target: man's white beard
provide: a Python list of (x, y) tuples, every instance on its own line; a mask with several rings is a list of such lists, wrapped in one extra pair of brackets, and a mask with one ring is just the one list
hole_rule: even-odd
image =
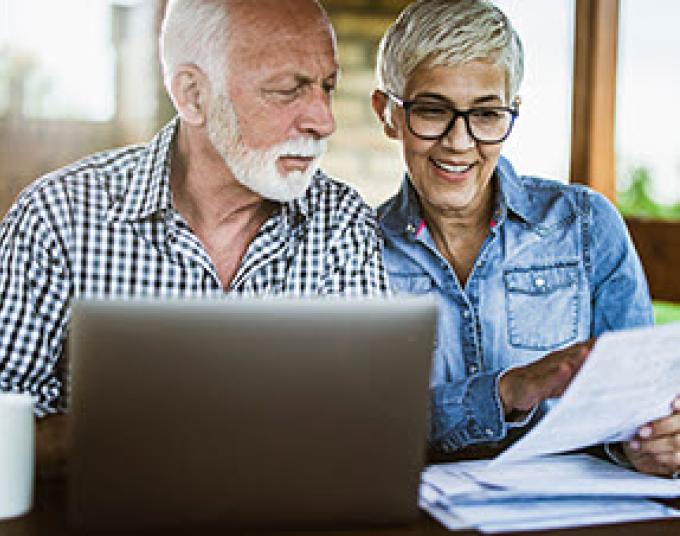
[[(265, 150), (257, 150), (246, 147), (240, 135), (237, 118), (233, 106), (225, 95), (219, 94), (212, 99), (208, 112), (207, 131), (209, 139), (233, 174), (237, 181), (247, 188), (267, 199), (282, 202), (290, 201), (303, 195), (308, 187), (315, 172), (320, 158), (326, 149), (326, 141), (307, 137), (302, 137), (280, 143)], [(314, 158), (304, 171), (293, 170), (284, 176), (278, 170), (276, 164), (278, 158), (285, 155), (309, 158)]]

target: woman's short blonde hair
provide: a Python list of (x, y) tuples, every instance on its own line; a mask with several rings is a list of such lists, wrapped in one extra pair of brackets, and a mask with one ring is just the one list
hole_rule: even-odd
[(503, 67), (506, 74), (506, 96), (508, 103), (516, 96), (523, 76), (523, 50), (520, 38), (507, 17), (497, 6), (486, 0), (418, 0), (404, 9), (382, 38), (378, 51), (377, 75), (380, 88), (401, 95), (411, 74), (422, 64), (433, 66), (449, 66), (478, 61), (486, 61)]

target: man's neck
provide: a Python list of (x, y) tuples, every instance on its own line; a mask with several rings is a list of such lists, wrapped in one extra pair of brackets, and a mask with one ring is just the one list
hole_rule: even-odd
[(190, 127), (180, 126), (172, 161), (170, 182), (174, 206), (195, 232), (199, 230), (210, 233), (224, 227), (250, 227), (255, 219), (261, 219), (263, 213), (271, 213), (273, 204), (240, 184), (204, 135), (197, 132), (189, 132)]
[(214, 265), (223, 287), (229, 289), (247, 250), (263, 224), (277, 208), (276, 204), (263, 198), (240, 184), (203, 134), (180, 126), (172, 162), (170, 182), (174, 205), (202, 244)]

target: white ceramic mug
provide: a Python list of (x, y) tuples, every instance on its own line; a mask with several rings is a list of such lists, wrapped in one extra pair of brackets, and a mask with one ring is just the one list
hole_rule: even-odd
[(33, 502), (34, 464), (34, 421), (32, 400), (30, 396), (26, 394), (0, 393), (0, 520), (22, 515), (29, 511)]

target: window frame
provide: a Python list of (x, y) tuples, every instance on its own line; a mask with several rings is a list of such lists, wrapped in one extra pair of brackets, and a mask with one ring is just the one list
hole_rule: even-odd
[[(570, 167), (570, 182), (584, 184), (603, 194), (612, 202), (616, 202), (615, 129), (618, 36), (620, 0), (576, 0), (571, 160)], [(641, 259), (648, 281), (652, 298), (661, 300), (680, 301), (680, 276), (670, 267), (680, 267), (680, 223), (629, 217), (625, 220)]]
[[(570, 172), (570, 182), (584, 184), (603, 194), (615, 204), (616, 198), (615, 137), (616, 82), (620, 0), (575, 0), (575, 25)], [(646, 273), (653, 298), (680, 302), (680, 276), (676, 276), (671, 267), (680, 267), (680, 222), (670, 222), (646, 220), (638, 218), (626, 218), (626, 223), (639, 254)], [(365, 13), (365, 8), (356, 9), (342, 0), (322, 0), (329, 11), (339, 10)], [(388, 8), (380, 10), (381, 14), (394, 15), (410, 1), (403, 0)], [(158, 0), (157, 23), (159, 28), (166, 0)]]

